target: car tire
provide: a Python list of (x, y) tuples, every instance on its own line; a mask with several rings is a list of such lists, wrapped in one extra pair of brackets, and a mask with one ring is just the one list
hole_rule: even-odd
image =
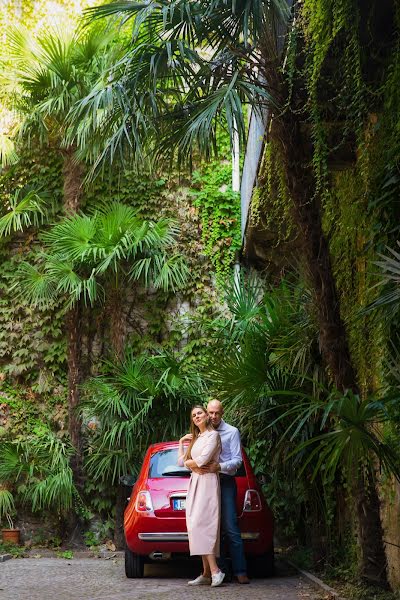
[(252, 576), (261, 578), (272, 577), (275, 573), (274, 551), (274, 547), (272, 545), (271, 549), (261, 555), (252, 558), (249, 562), (251, 566), (251, 574)]
[(138, 554), (134, 553), (127, 548), (125, 550), (125, 573), (127, 578), (142, 578), (144, 574), (144, 558)]

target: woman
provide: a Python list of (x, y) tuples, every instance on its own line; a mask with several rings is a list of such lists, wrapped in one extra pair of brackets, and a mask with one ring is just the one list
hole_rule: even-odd
[[(202, 473), (200, 468), (213, 461), (218, 462), (221, 449), (220, 435), (211, 426), (208, 415), (203, 406), (197, 405), (191, 409), (191, 433), (184, 436), (179, 440), (178, 464), (183, 465), (192, 470), (186, 502), (186, 517), (190, 551), (190, 555), (201, 555), (203, 564), (203, 573), (194, 580), (187, 583), (191, 585), (210, 585), (216, 587), (222, 584), (225, 574), (221, 572), (215, 558), (219, 556), (219, 546), (220, 516), (221, 508), (219, 478), (216, 473)], [(185, 453), (184, 442), (189, 442), (189, 446)]]

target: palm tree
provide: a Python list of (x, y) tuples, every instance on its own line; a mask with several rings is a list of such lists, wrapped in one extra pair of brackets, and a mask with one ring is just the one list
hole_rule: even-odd
[[(3, 491), (3, 511), (8, 496), (9, 510), (14, 507), (14, 496), (18, 496), (21, 501), (29, 506), (32, 511), (55, 510), (60, 514), (65, 511), (69, 511), (80, 497), (73, 481), (73, 474), (70, 464), (73, 448), (54, 434), (54, 433), (44, 426), (24, 440), (3, 440), (0, 444), (0, 483), (8, 490), (8, 495)], [(11, 483), (11, 490), (7, 489)]]
[[(177, 252), (175, 244), (177, 229), (170, 219), (160, 218), (158, 222), (145, 221), (139, 218), (133, 209), (115, 201), (111, 205), (101, 207), (91, 215), (77, 214), (65, 217), (41, 236), (45, 245), (42, 261), (35, 265), (25, 262), (21, 263), (16, 279), (20, 295), (34, 305), (50, 306), (57, 299), (63, 299), (70, 318), (80, 313), (76, 309), (83, 302), (91, 306), (107, 298), (111, 309), (111, 339), (115, 356), (121, 357), (124, 345), (126, 327), (123, 314), (124, 296), (130, 281), (142, 281), (144, 285), (167, 291), (177, 291), (186, 280), (188, 269), (182, 256)], [(69, 425), (72, 445), (80, 450), (80, 419), (77, 400), (72, 403), (70, 398), (69, 407)], [(80, 356), (80, 322), (75, 318), (68, 329), (69, 360), (78, 361)], [(69, 362), (69, 386), (76, 390), (78, 385), (79, 362)], [(81, 470), (74, 470), (81, 484)]]
[(188, 274), (187, 264), (176, 248), (177, 227), (170, 219), (162, 218), (154, 222), (141, 219), (131, 207), (118, 202), (100, 207), (91, 215), (80, 214), (66, 217), (41, 236), (45, 246), (42, 264), (36, 267), (23, 262), (20, 272), (24, 295), (34, 303), (50, 302), (62, 294), (72, 306), (81, 300), (90, 305), (107, 300), (111, 311), (111, 337), (113, 350), (118, 358), (122, 355), (125, 337), (125, 324), (123, 318), (124, 295), (131, 281), (142, 281), (145, 287), (151, 286), (164, 291), (177, 291), (184, 283)]
[(65, 31), (55, 32), (47, 31), (35, 39), (30, 31), (20, 27), (9, 30), (7, 53), (13, 68), (8, 67), (2, 75), (2, 83), (7, 86), (8, 97), (12, 98), (12, 107), (20, 118), (16, 133), (17, 138), (26, 144), (38, 143), (45, 147), (49, 145), (57, 150), (63, 157), (64, 195), (64, 208), (66, 212), (74, 212), (78, 209), (82, 192), (83, 167), (75, 157), (76, 147), (66, 141), (68, 125), (66, 117), (76, 102), (87, 96), (98, 77), (107, 66), (107, 61), (111, 60), (110, 46), (110, 35), (96, 28), (92, 28), (77, 32)]
[[(336, 488), (344, 475), (357, 512), (359, 537), (363, 550), (376, 558), (380, 565), (385, 564), (384, 547), (375, 541), (382, 540), (382, 527), (379, 519), (370, 521), (371, 508), (379, 515), (379, 499), (376, 493), (376, 465), (380, 464), (388, 473), (400, 476), (399, 457), (384, 438), (382, 426), (391, 419), (389, 407), (398, 401), (398, 394), (378, 400), (371, 398), (363, 400), (349, 390), (345, 395), (335, 389), (331, 391), (318, 346), (318, 329), (313, 317), (311, 296), (301, 284), (293, 285), (283, 281), (279, 286), (264, 291), (258, 283), (235, 285), (228, 295), (229, 314), (222, 317), (214, 324), (218, 345), (213, 348), (213, 365), (208, 374), (212, 386), (218, 396), (224, 399), (228, 411), (250, 443), (263, 439), (267, 432), (275, 474), (274, 479), (295, 477), (305, 491), (308, 501), (321, 497), (321, 491), (335, 483)], [(382, 580), (382, 572), (377, 573), (375, 581), (370, 570), (365, 578), (376, 583)], [(313, 510), (320, 515), (322, 507), (317, 505)], [(364, 578), (366, 573), (362, 564), (361, 573)]]
[[(29, 31), (21, 27), (9, 30), (7, 53), (9, 61), (1, 77), (2, 83), (7, 86), (8, 97), (12, 99), (12, 106), (20, 118), (16, 137), (22, 144), (39, 144), (43, 147), (52, 146), (63, 158), (63, 199), (64, 211), (71, 215), (79, 209), (83, 189), (84, 164), (77, 157), (75, 144), (68, 142), (67, 135), (70, 125), (66, 118), (76, 101), (86, 97), (97, 79), (118, 51), (116, 44), (110, 52), (110, 35), (96, 27), (74, 32), (67, 31), (53, 32), (46, 31), (36, 39)], [(80, 424), (74, 410), (79, 402), (81, 331), (81, 307), (77, 301), (71, 307), (66, 316), (68, 379), (68, 402), (70, 409), (69, 433), (77, 454), (74, 458), (76, 477), (81, 479), (81, 447)]]
[(90, 438), (86, 467), (91, 478), (96, 481), (101, 481), (117, 490), (115, 538), (118, 547), (124, 547), (124, 537), (122, 529), (124, 507), (126, 499), (125, 490), (119, 484), (120, 477), (127, 474), (137, 473), (144, 452), (151, 443), (162, 440), (177, 439), (187, 428), (188, 412), (192, 404), (206, 399), (206, 389), (201, 378), (182, 358), (161, 350), (137, 356), (129, 347), (121, 358), (103, 365), (107, 374), (93, 378), (85, 384), (85, 400), (80, 408), (87, 418), (99, 423)]

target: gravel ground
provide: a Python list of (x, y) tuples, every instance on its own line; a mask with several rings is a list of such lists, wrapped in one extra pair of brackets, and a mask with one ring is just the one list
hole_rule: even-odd
[(242, 585), (231, 583), (212, 589), (207, 587), (187, 588), (187, 580), (197, 575), (199, 566), (192, 561), (166, 565), (158, 564), (146, 565), (144, 579), (126, 579), (124, 572), (123, 558), (117, 557), (108, 560), (89, 558), (76, 558), (69, 560), (58, 558), (34, 558), (14, 559), (0, 564), (0, 600), (166, 600), (203, 600), (210, 598), (214, 600), (222, 599), (249, 600), (316, 600), (321, 597), (306, 583), (291, 573), (278, 572), (278, 576), (271, 579), (253, 579), (250, 585)]

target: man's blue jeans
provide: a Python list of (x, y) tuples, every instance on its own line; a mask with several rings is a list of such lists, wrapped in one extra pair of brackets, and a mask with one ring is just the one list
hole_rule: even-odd
[(225, 552), (225, 545), (227, 542), (229, 549), (232, 562), (233, 575), (245, 575), (247, 570), (242, 539), (237, 518), (236, 505), (237, 491), (235, 478), (227, 475), (220, 475), (221, 493), (221, 567), (223, 571), (226, 567)]

